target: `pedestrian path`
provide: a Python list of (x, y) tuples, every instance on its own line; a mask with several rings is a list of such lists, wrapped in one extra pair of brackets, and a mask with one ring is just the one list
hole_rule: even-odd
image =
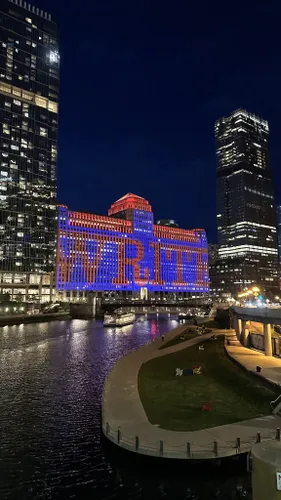
[[(247, 348), (241, 345), (241, 344), (237, 339), (236, 334), (231, 332), (226, 336), (230, 344), (226, 343), (226, 349), (229, 356), (249, 371), (257, 373), (260, 377), (264, 378), (277, 385), (281, 386), (281, 358), (267, 356), (262, 352)], [(257, 366), (261, 366), (261, 372), (258, 374), (256, 370)]]
[[(142, 364), (151, 359), (173, 353), (201, 342), (209, 338), (214, 334), (226, 334), (228, 331), (214, 330), (211, 333), (189, 340), (162, 350), (158, 349), (163, 344), (160, 338), (127, 356), (118, 362), (107, 378), (104, 389), (102, 405), (102, 429), (107, 438), (121, 447), (145, 455), (184, 459), (209, 459), (229, 456), (249, 451), (252, 445), (259, 437), (259, 433), (263, 439), (275, 439), (276, 429), (281, 426), (281, 418), (271, 415), (223, 426), (191, 432), (181, 432), (165, 430), (151, 424), (148, 420), (140, 399), (138, 389), (138, 373)], [(173, 338), (187, 328), (185, 324), (168, 333), (165, 337), (165, 342)]]

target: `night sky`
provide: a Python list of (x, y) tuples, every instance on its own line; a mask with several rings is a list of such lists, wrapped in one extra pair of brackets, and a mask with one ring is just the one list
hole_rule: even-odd
[(280, 129), (281, 111), (281, 77), (280, 0), (239, 0), (235, 2), (196, 0), (81, 0), (73, 3), (61, 0), (33, 0), (33, 3), (53, 14), (60, 26), (61, 78), (58, 189), (58, 201), (76, 210), (105, 214), (110, 204), (129, 191), (149, 199), (156, 218), (175, 218), (184, 228), (205, 227), (210, 241), (216, 241), (214, 121), (240, 107), (268, 119), (271, 130), (271, 155), (277, 202), (281, 202), (279, 185), (281, 180), (280, 167), (281, 145)]

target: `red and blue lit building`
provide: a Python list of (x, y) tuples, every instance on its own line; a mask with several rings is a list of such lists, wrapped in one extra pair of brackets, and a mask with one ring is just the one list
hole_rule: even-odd
[(58, 208), (58, 241), (56, 286), (58, 292), (80, 291), (85, 292), (108, 292), (112, 291), (127, 292), (139, 292), (141, 296), (156, 292), (180, 292), (203, 293), (209, 291), (208, 261), (208, 248), (206, 234), (203, 229), (186, 230), (174, 227), (154, 225), (152, 209), (147, 200), (131, 193), (129, 193), (112, 204), (107, 216), (102, 216), (72, 211), (62, 204)]

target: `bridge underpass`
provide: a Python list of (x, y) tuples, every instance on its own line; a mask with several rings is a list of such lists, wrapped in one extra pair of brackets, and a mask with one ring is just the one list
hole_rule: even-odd
[(276, 356), (281, 357), (281, 336), (278, 331), (281, 331), (281, 309), (257, 308), (242, 308), (234, 307), (230, 310), (233, 326), (236, 331), (237, 337), (241, 344), (246, 347), (250, 347), (262, 351), (264, 351), (266, 356)]

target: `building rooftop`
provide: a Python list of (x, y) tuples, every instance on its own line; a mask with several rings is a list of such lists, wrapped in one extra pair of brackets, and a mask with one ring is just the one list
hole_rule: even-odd
[(47, 20), (52, 21), (52, 15), (43, 10), (38, 8), (23, 0), (7, 0), (12, 3), (14, 3), (13, 4), (23, 8), (30, 12), (39, 16), (42, 17)]
[(130, 209), (134, 209), (152, 212), (152, 208), (147, 200), (139, 196), (129, 192), (125, 195), (112, 204), (108, 212), (109, 216), (119, 212)]
[(246, 110), (239, 108), (233, 112), (227, 117), (222, 117), (217, 120), (216, 119), (215, 125), (219, 124), (222, 121), (227, 121), (239, 116), (243, 116), (244, 118), (249, 119), (259, 124), (264, 126), (264, 128), (268, 131), (269, 129), (268, 122), (262, 118), (255, 114), (251, 113)]

